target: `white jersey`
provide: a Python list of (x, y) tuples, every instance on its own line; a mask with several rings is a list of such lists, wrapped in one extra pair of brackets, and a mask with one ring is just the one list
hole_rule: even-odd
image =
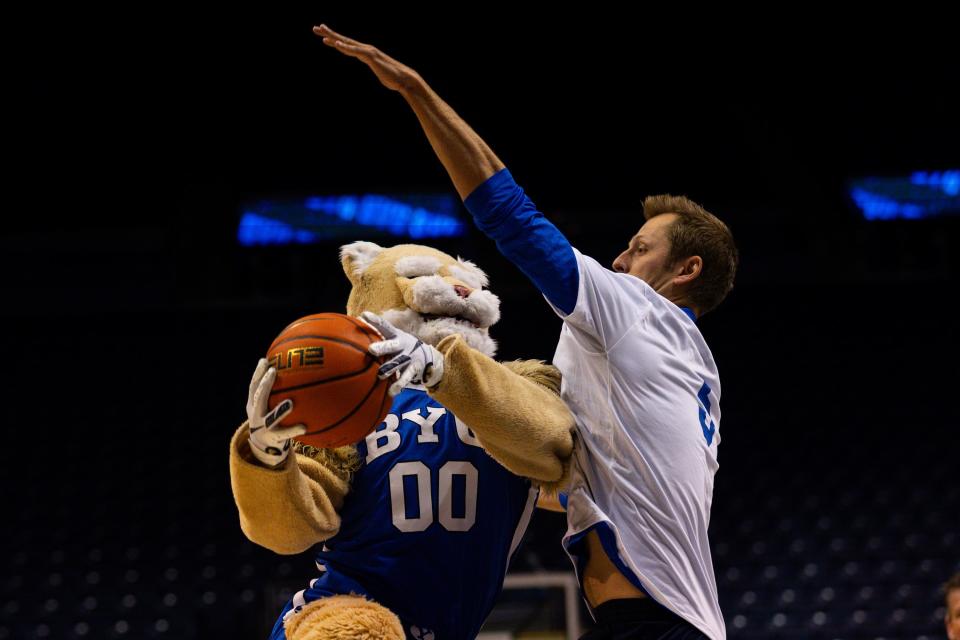
[(567, 316), (555, 309), (565, 321), (553, 363), (562, 371), (562, 396), (576, 418), (578, 432), (568, 498), (568, 530), (563, 542), (577, 567), (578, 563), (570, 548), (589, 529), (596, 527), (608, 536), (610, 560), (632, 572), (648, 595), (715, 640), (726, 638), (707, 535), (717, 459), (720, 385), (714, 359), (695, 323), (685, 312), (636, 277), (611, 271), (574, 249), (579, 269), (579, 287), (575, 309)]

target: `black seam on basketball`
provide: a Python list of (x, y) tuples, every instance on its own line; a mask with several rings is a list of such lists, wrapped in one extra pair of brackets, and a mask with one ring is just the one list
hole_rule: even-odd
[[(323, 427), (318, 430), (305, 433), (304, 435), (316, 435), (332, 429), (351, 417), (364, 405), (377, 386), (380, 381), (378, 379), (371, 387), (363, 399), (359, 401), (353, 409), (333, 424)], [(377, 425), (373, 425), (375, 428)]]
[(327, 383), (341, 380), (359, 375), (369, 370), (372, 365), (376, 364), (376, 360), (371, 359), (371, 361), (367, 363), (363, 369), (319, 381), (316, 381), (295, 386), (275, 389), (270, 392), (270, 397), (280, 393), (289, 392), (320, 385)]
[(371, 332), (370, 327), (354, 317), (347, 315), (335, 315), (323, 317), (326, 314), (319, 314), (314, 316), (309, 316), (299, 319), (288, 325), (279, 333), (282, 334), (293, 328), (310, 322), (327, 321), (334, 321), (347, 320), (368, 334)]
[(371, 326), (351, 316), (344, 316), (348, 319), (355, 325), (362, 330), (364, 334), (371, 338), (378, 337), (378, 334), (374, 331), (371, 335)]
[(314, 315), (301, 318), (287, 325), (281, 332), (281, 334), (292, 328), (308, 322), (340, 320), (350, 316), (316, 314)]
[(370, 355), (365, 349), (352, 342), (341, 339), (336, 337), (324, 335), (301, 335), (299, 336), (291, 337), (274, 343), (268, 351), (268, 354), (281, 345), (298, 340), (307, 339), (322, 339), (348, 346), (365, 355)]
[(374, 340), (372, 338), (379, 337), (375, 331), (371, 331), (371, 327), (358, 319), (348, 315), (336, 315), (329, 317), (325, 317), (309, 316), (295, 321), (286, 327), (281, 331), (281, 335), (291, 329), (305, 323), (318, 321), (341, 320), (345, 319), (350, 321), (354, 325), (360, 329), (366, 335), (371, 339), (371, 344)]

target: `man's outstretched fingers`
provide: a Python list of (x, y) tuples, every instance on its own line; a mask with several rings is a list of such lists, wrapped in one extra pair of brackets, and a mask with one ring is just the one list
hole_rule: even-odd
[(329, 46), (342, 49), (347, 52), (362, 53), (369, 49), (369, 46), (335, 32), (324, 24), (313, 28), (314, 33), (323, 38), (323, 42)]
[(382, 84), (391, 90), (400, 91), (415, 78), (415, 72), (382, 52), (374, 46), (356, 41), (342, 36), (324, 25), (314, 28), (314, 33), (323, 39), (324, 44), (336, 49), (345, 55), (359, 59), (367, 65), (376, 75)]
[(314, 32), (324, 37), (329, 37), (335, 40), (343, 42), (349, 45), (358, 46), (368, 46), (363, 43), (334, 31), (324, 24), (314, 27)]
[(324, 24), (313, 27), (313, 32), (318, 35), (324, 37), (328, 37), (351, 44), (361, 44), (334, 31)]
[(329, 38), (324, 38), (323, 40), (324, 44), (341, 51), (347, 55), (354, 57), (362, 57), (363, 50), (360, 46), (350, 45), (342, 41), (336, 40)]

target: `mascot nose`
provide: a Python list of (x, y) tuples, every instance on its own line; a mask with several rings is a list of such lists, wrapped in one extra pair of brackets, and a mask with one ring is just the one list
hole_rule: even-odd
[(472, 291), (469, 287), (464, 286), (460, 285), (454, 285), (454, 289), (457, 295), (463, 298), (467, 298)]

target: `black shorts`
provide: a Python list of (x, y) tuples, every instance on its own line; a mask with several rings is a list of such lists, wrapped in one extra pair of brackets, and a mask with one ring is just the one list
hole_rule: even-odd
[(708, 640), (707, 636), (686, 621), (649, 598), (613, 599), (603, 603), (594, 609), (596, 624), (595, 628), (582, 636), (580, 640)]

